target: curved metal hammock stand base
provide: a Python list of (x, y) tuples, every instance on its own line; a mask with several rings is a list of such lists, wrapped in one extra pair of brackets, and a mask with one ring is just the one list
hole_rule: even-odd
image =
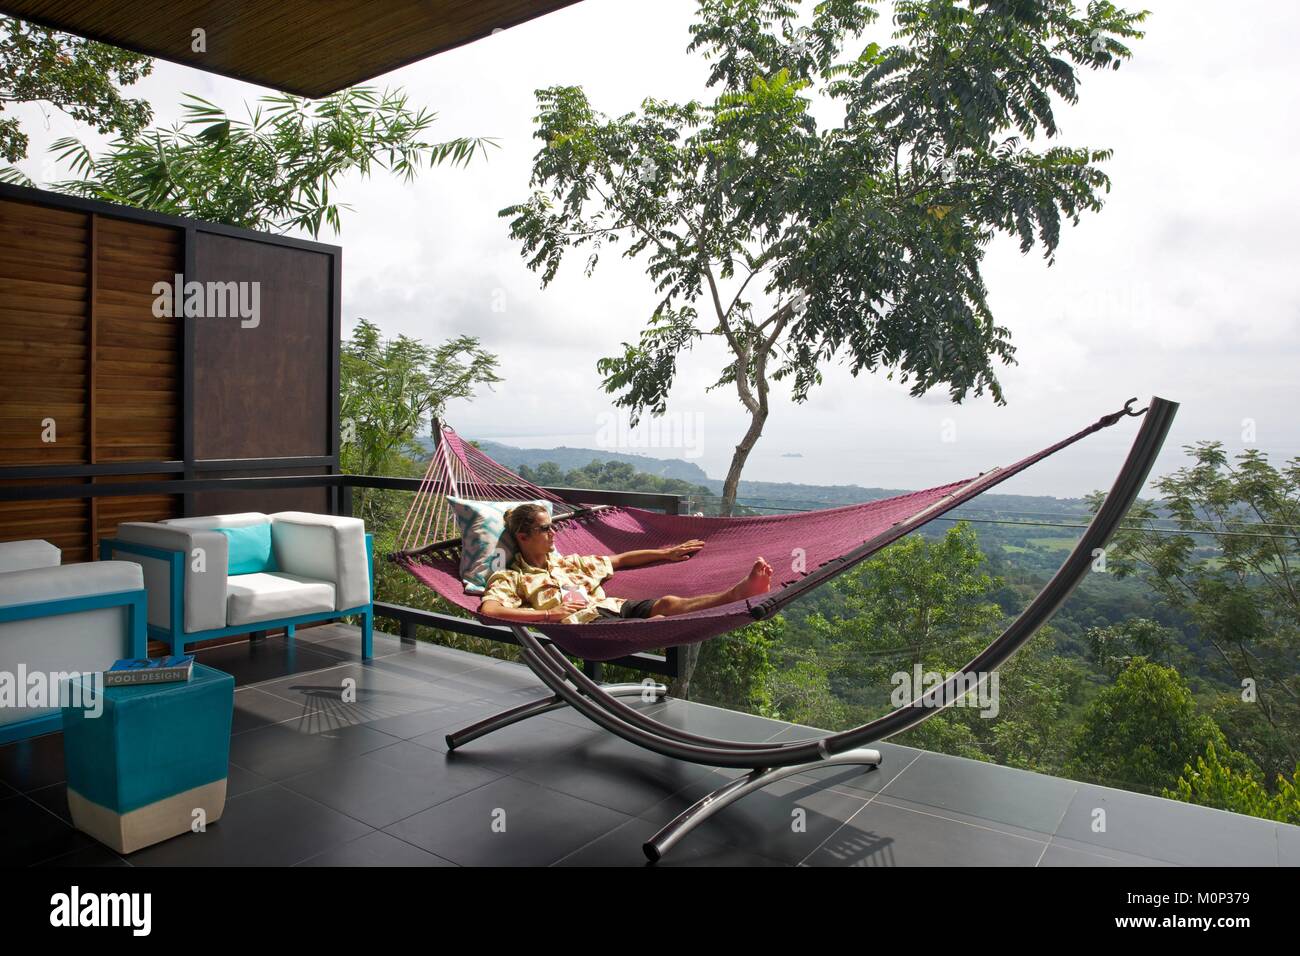
[(648, 859), (655, 862), (708, 817), (746, 795), (793, 774), (824, 766), (861, 765), (873, 769), (881, 763), (881, 752), (864, 746), (914, 727), (978, 687), (1036, 633), (1079, 584), (1139, 494), (1168, 433), (1179, 405), (1154, 397), (1125, 462), (1103, 504), (1052, 579), (1005, 631), (960, 671), (909, 704), (864, 725), (813, 740), (776, 744), (734, 742), (699, 736), (659, 722), (622, 702), (621, 698), (643, 695), (661, 701), (667, 693), (664, 685), (651, 682), (602, 686), (591, 680), (553, 645), (543, 645), (526, 627), (511, 625), (525, 661), (552, 695), (505, 711), (446, 737), (451, 750), (502, 727), (568, 705), (601, 727), (629, 742), (661, 755), (704, 765), (748, 769), (747, 774), (710, 793), (669, 823), (643, 846)]

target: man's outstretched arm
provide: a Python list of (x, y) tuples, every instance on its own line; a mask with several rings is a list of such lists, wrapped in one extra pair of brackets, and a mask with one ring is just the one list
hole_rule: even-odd
[(698, 539), (693, 539), (677, 545), (663, 548), (638, 550), (621, 553), (610, 557), (611, 564), (614, 570), (636, 567), (664, 560), (673, 561), (685, 560), (704, 547), (704, 542)]
[(540, 610), (524, 607), (508, 607), (497, 600), (486, 599), (481, 602), (480, 612), (486, 616), (508, 620), (536, 623), (550, 622), (555, 623), (574, 612), (582, 609), (586, 605), (567, 601), (556, 607), (546, 610)]

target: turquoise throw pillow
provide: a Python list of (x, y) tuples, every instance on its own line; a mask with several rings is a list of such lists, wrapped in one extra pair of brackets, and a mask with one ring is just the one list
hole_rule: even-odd
[(264, 572), (275, 569), (273, 561), (271, 543), (271, 525), (267, 523), (242, 527), (220, 528), (212, 529), (228, 537), (228, 575), (235, 575)]
[(447, 500), (455, 514), (462, 539), (460, 573), (466, 593), (482, 593), (492, 573), (508, 568), (517, 551), (512, 536), (505, 533), (504, 514), (511, 508), (527, 503), (543, 505), (551, 515), (551, 502), (545, 500), (527, 501), (477, 501), (448, 496)]

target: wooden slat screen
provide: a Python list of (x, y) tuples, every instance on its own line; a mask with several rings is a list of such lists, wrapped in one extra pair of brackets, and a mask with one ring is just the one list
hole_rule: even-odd
[(181, 327), (179, 319), (154, 317), (155, 282), (168, 282), (183, 269), (183, 236), (178, 230), (96, 216), (95, 296), (94, 322), (95, 344), (95, 462), (177, 460), (180, 456), (180, 425)]
[[(182, 230), (4, 198), (0, 203), (0, 466), (96, 465), (132, 461), (171, 461), (181, 457), (181, 319), (154, 317), (155, 282), (170, 282), (184, 267)], [(65, 563), (92, 559), (99, 535), (128, 520), (155, 520), (180, 514), (180, 496), (0, 502), (0, 540), (45, 539), (62, 549)], [(45, 478), (22, 484), (76, 484), (89, 479)], [(160, 474), (97, 480), (162, 480), (170, 476)], [(52, 418), (55, 442), (41, 440)]]
[[(87, 359), (89, 320), (89, 215), (23, 203), (0, 201), (0, 465), (85, 464), (89, 459), (87, 435), (88, 382)], [(46, 419), (54, 419), (53, 443), (42, 440)]]

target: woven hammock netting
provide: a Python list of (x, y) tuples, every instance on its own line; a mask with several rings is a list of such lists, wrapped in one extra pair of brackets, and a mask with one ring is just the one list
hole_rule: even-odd
[(803, 593), (851, 567), (911, 531), (1086, 436), (1115, 423), (1122, 412), (1103, 417), (1073, 435), (1011, 465), (932, 488), (854, 505), (794, 514), (728, 517), (672, 515), (626, 506), (586, 506), (566, 502), (497, 463), (445, 425), (439, 426), (437, 447), (398, 536), (393, 560), (442, 597), (489, 623), (503, 623), (479, 613), (480, 596), (465, 593), (459, 573), (459, 530), (446, 496), (482, 500), (550, 500), (556, 528), (555, 548), (562, 554), (616, 554), (627, 551), (671, 546), (696, 537), (706, 546), (689, 559), (620, 570), (602, 585), (607, 595), (631, 599), (655, 598), (668, 594), (687, 596), (725, 590), (745, 575), (759, 555), (775, 568), (770, 593), (689, 614), (652, 619), (598, 620), (582, 624), (532, 624), (568, 654), (595, 661), (616, 659), (633, 653), (704, 641), (770, 615)]

